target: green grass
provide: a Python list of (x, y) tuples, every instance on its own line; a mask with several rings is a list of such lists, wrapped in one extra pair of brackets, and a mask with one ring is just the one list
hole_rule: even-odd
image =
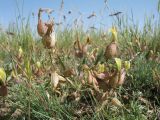
[[(45, 120), (58, 119), (71, 120), (80, 119), (85, 120), (89, 119), (96, 120), (137, 120), (156, 119), (160, 108), (160, 84), (157, 83), (158, 79), (154, 78), (153, 72), (155, 68), (158, 75), (160, 72), (160, 62), (154, 59), (150, 60), (147, 56), (152, 49), (153, 55), (157, 56), (157, 59), (160, 60), (160, 25), (158, 20), (158, 26), (152, 27), (150, 22), (146, 22), (144, 29), (138, 30), (138, 26), (126, 23), (122, 20), (123, 24), (117, 26), (118, 30), (118, 40), (119, 48), (121, 52), (119, 57), (123, 60), (131, 60), (131, 69), (128, 71), (124, 85), (116, 88), (115, 91), (117, 97), (125, 107), (117, 107), (111, 104), (110, 100), (112, 96), (107, 97), (108, 102), (104, 105), (104, 101), (100, 101), (97, 96), (104, 92), (96, 93), (91, 85), (82, 85), (82, 84), (78, 77), (78, 72), (81, 71), (84, 63), (90, 67), (94, 67), (94, 63), (90, 62), (88, 58), (79, 59), (74, 56), (73, 44), (76, 39), (76, 35), (80, 37), (80, 42), (84, 42), (87, 36), (83, 29), (65, 29), (62, 31), (57, 31), (57, 52), (51, 56), (55, 61), (53, 66), (48, 52), (43, 46), (39, 38), (35, 37), (27, 23), (20, 28), (18, 27), (9, 26), (8, 31), (15, 32), (14, 37), (3, 32), (0, 33), (0, 67), (4, 68), (7, 74), (8, 96), (5, 97), (5, 106), (2, 106), (10, 110), (4, 115), (0, 113), (2, 119), (22, 119)], [(99, 48), (98, 54), (99, 54), (98, 62), (104, 63), (106, 66), (109, 63), (104, 60), (104, 56), (100, 51), (104, 51), (106, 46), (110, 43), (111, 39), (110, 35), (106, 31), (101, 30), (97, 31), (90, 31), (89, 36), (92, 42), (89, 52), (96, 48)], [(77, 74), (68, 78), (71, 82), (66, 82), (58, 87), (61, 88), (56, 91), (52, 89), (50, 73), (53, 67), (57, 69), (58, 74), (63, 75), (64, 69), (74, 68)], [(39, 76), (35, 74), (36, 63), (38, 60), (42, 64), (43, 74)], [(17, 57), (20, 45), (23, 48), (23, 55), (20, 61)], [(13, 115), (17, 109), (21, 109), (21, 114), (13, 118)], [(139, 38), (139, 43), (135, 42), (136, 36)], [(146, 103), (139, 98), (143, 98), (147, 101)], [(95, 95), (91, 94), (94, 90)], [(105, 32), (106, 36), (102, 37)], [(145, 51), (142, 47), (146, 47)], [(133, 55), (135, 59), (131, 59)], [(12, 75), (14, 71), (15, 76)], [(73, 95), (74, 92), (77, 96)], [(0, 111), (2, 111), (1, 107)]]

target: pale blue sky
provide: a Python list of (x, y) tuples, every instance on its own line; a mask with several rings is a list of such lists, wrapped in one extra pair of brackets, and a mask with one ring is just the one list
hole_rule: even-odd
[[(77, 19), (78, 17), (80, 21), (80, 17), (84, 22), (84, 25), (86, 28), (94, 25), (97, 27), (101, 26), (106, 27), (107, 27), (111, 26), (113, 21), (113, 17), (109, 17), (109, 14), (111, 14), (111, 12), (117, 11), (121, 11), (124, 13), (121, 15), (126, 15), (131, 16), (131, 10), (133, 11), (134, 19), (135, 21), (139, 21), (138, 22), (141, 27), (143, 25), (145, 16), (150, 16), (153, 14), (158, 17), (157, 8), (157, 6), (158, 0), (108, 0), (109, 11), (108, 8), (104, 10), (105, 4), (104, 5), (104, 0), (64, 0), (64, 7), (63, 12), (62, 14), (67, 16), (66, 20), (66, 24), (72, 24), (76, 17)], [(19, 15), (18, 9), (18, 7), (21, 15), (23, 14), (23, 17), (28, 17), (32, 12), (35, 13), (34, 19), (31, 15), (30, 21), (32, 26), (36, 28), (37, 20), (37, 14), (38, 10), (40, 7), (45, 8), (52, 8), (56, 11), (51, 15), (55, 17), (55, 21), (59, 23), (59, 20), (63, 20), (63, 16), (61, 19), (59, 13), (59, 12), (61, 1), (62, 0), (1, 0), (0, 7), (0, 24), (5, 27), (11, 22), (15, 22), (15, 18)], [(95, 12), (97, 16), (96, 18), (88, 19), (87, 18), (93, 11)], [(68, 15), (68, 11), (72, 11), (72, 14)], [(81, 12), (82, 13), (81, 18), (79, 12)], [(45, 15), (44, 18), (48, 18)]]

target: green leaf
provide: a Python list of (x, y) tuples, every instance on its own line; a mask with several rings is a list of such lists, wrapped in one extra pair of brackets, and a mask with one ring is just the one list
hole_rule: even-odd
[(0, 68), (0, 80), (4, 83), (6, 79), (6, 74), (3, 68)]
[(26, 61), (25, 66), (26, 72), (28, 77), (30, 78), (32, 73), (31, 68), (30, 62), (27, 58)]
[(120, 58), (115, 58), (115, 60), (117, 67), (118, 71), (120, 71), (121, 70), (122, 62)]
[(124, 63), (126, 71), (130, 69), (130, 61), (125, 61)]
[(94, 65), (98, 65), (97, 64), (102, 58), (104, 54), (103, 48), (98, 54), (96, 59)]
[(98, 73), (103, 73), (105, 70), (105, 65), (103, 64), (98, 64)]

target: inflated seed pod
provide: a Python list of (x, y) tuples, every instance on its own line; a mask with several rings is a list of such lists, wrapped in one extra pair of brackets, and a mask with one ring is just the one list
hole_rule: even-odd
[(116, 88), (117, 86), (117, 85), (119, 78), (119, 73), (116, 71), (114, 71), (111, 76), (109, 80), (109, 84), (108, 82), (110, 88)]
[(45, 47), (49, 49), (54, 48), (56, 43), (55, 32), (53, 30), (53, 25), (55, 24), (52, 23), (46, 24), (47, 28), (48, 26), (46, 34), (42, 37), (42, 41)]
[(47, 27), (44, 22), (43, 22), (41, 18), (41, 14), (43, 11), (40, 7), (38, 14), (38, 18), (37, 31), (39, 35), (39, 36), (43, 37), (46, 33), (47, 31)]
[(116, 41), (115, 43), (114, 41), (110, 43), (106, 48), (105, 52), (105, 56), (106, 60), (116, 57), (118, 53), (118, 47), (116, 43)]
[(124, 68), (123, 67), (120, 71), (119, 78), (118, 85), (123, 85), (125, 80), (126, 74), (126, 72)]
[(113, 27), (109, 30), (112, 34), (112, 42), (106, 47), (105, 54), (106, 60), (116, 57), (118, 54), (118, 50), (117, 37), (117, 31), (116, 27)]

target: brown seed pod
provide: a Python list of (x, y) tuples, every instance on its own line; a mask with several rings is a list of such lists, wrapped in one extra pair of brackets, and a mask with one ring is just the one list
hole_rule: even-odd
[(90, 53), (89, 58), (90, 56), (90, 61), (93, 62), (95, 61), (97, 56), (98, 50), (98, 48), (97, 48), (93, 49), (94, 50)]
[(118, 107), (122, 107), (123, 106), (121, 102), (115, 97), (115, 99), (114, 97), (111, 101), (112, 105), (114, 105)]
[(119, 78), (119, 73), (116, 71), (114, 71), (111, 76), (109, 80), (109, 84), (108, 82), (110, 88), (116, 88)]
[(42, 20), (41, 17), (41, 13), (43, 12), (41, 8), (40, 7), (38, 14), (38, 19), (37, 30), (38, 34), (42, 37), (46, 34), (47, 30), (47, 26), (45, 24)]
[(91, 43), (90, 39), (91, 38), (87, 37), (86, 42), (82, 45), (79, 40), (78, 36), (77, 35), (77, 39), (74, 43), (74, 46), (75, 56), (81, 58), (85, 55), (87, 54), (88, 48)]
[(73, 68), (72, 68), (65, 70), (63, 74), (65, 78), (66, 77), (72, 77), (70, 76), (75, 75), (75, 72)]
[(75, 56), (79, 58), (82, 58), (83, 56), (83, 52), (79, 50), (76, 50), (75, 52)]
[(93, 72), (92, 71), (88, 71), (88, 84), (93, 85), (93, 88), (96, 90), (98, 90), (98, 83), (96, 79), (93, 75)]
[(47, 28), (48, 26), (46, 34), (42, 37), (42, 41), (45, 47), (49, 49), (54, 48), (56, 43), (55, 32), (54, 34), (53, 28), (53, 24), (54, 26), (53, 22), (46, 24)]
[(120, 70), (119, 78), (118, 83), (118, 85), (122, 85), (123, 84), (125, 80), (126, 72), (124, 68)]
[(115, 42), (111, 42), (106, 48), (105, 53), (106, 60), (110, 59), (117, 56), (118, 52), (118, 47), (116, 43)]
[(89, 37), (87, 37), (86, 42), (82, 47), (82, 50), (83, 54), (87, 54), (88, 48), (91, 43), (91, 41)]
[(82, 58), (83, 56), (82, 46), (79, 40), (78, 36), (77, 35), (77, 39), (74, 43), (74, 46), (75, 56), (79, 58)]

